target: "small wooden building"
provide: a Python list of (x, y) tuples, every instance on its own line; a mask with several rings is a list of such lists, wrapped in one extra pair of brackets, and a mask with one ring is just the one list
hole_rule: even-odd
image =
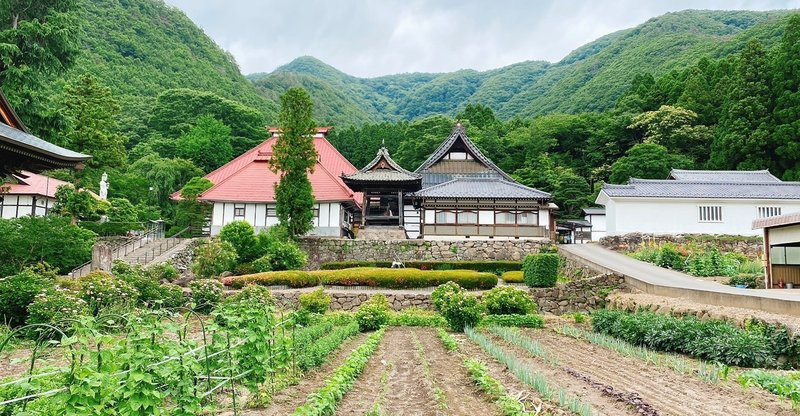
[(790, 284), (796, 288), (800, 288), (800, 212), (795, 212), (778, 216), (754, 220), (752, 226), (754, 230), (763, 229), (765, 274), (765, 288), (771, 288), (779, 287), (782, 282), (784, 287)]
[(411, 198), (407, 195), (421, 188), (422, 175), (411, 172), (403, 168), (392, 159), (386, 147), (382, 146), (373, 160), (359, 171), (349, 175), (345, 174), (341, 175), (342, 180), (352, 191), (363, 193), (361, 220), (361, 227), (367, 227), (371, 225), (396, 226), (404, 228), (406, 207), (411, 207)]

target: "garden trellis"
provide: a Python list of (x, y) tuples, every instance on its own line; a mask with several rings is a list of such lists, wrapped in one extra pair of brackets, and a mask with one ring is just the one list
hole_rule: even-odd
[[(7, 408), (24, 410), (38, 399), (54, 400), (69, 414), (103, 414), (102, 409), (113, 406), (122, 414), (133, 414), (144, 410), (158, 415), (168, 409), (171, 415), (192, 414), (211, 402), (209, 398), (228, 387), (234, 414), (238, 413), (237, 385), (241, 384), (249, 390), (251, 398), (259, 399), (262, 386), (270, 394), (274, 393), (278, 383), (296, 377), (299, 371), (296, 360), (295, 336), (297, 313), (277, 313), (272, 306), (247, 302), (235, 302), (218, 308), (207, 322), (190, 310), (141, 312), (137, 315), (108, 315), (72, 321), (68, 333), (49, 325), (32, 325), (19, 328), (0, 344), (1, 353), (16, 332), (38, 330), (41, 336), (34, 346), (26, 376), (0, 384), (0, 409)], [(64, 347), (69, 363), (55, 370), (36, 371), (39, 350), (48, 344)], [(197, 322), (202, 335), (198, 338), (190, 337), (188, 332), (193, 320)], [(108, 333), (106, 325), (116, 325), (123, 333)], [(53, 336), (60, 336), (60, 341), (52, 340)]]

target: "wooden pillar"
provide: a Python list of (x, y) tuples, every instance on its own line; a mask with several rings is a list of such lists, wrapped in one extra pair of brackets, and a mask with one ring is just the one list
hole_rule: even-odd
[(398, 202), (399, 220), (399, 224), (400, 228), (404, 228), (404, 210), (403, 191), (401, 190), (398, 191), (398, 196), (399, 200)]
[(362, 228), (364, 228), (366, 224), (367, 206), (367, 204), (369, 200), (368, 191), (364, 189), (363, 193), (362, 210), (362, 215), (361, 224)]
[(770, 228), (765, 227), (763, 232), (764, 234), (763, 244), (764, 250), (765, 274), (765, 288), (769, 289), (773, 288), (772, 275), (771, 253), (770, 244)]

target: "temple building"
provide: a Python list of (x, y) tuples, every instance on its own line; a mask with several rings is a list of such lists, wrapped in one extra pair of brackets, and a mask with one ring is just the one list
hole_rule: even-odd
[(82, 168), (84, 163), (91, 158), (91, 156), (72, 151), (50, 143), (31, 134), (11, 106), (0, 89), (0, 178), (7, 178), (17, 172), (23, 170), (36, 173), (49, 169), (66, 168)]
[(463, 126), (458, 122), (450, 135), (439, 147), (415, 172), (422, 175), (422, 189), (413, 194), (413, 203), (420, 213), (420, 236), (425, 239), (458, 239), (463, 238), (486, 239), (553, 239), (555, 230), (553, 211), (557, 209), (550, 194), (518, 183), (483, 154), (468, 137)]
[[(413, 207), (410, 194), (421, 188), (422, 175), (411, 172), (403, 168), (392, 159), (386, 147), (382, 146), (373, 160), (362, 169), (352, 174), (344, 174), (340, 177), (350, 189), (363, 194), (360, 228), (364, 229), (370, 226), (395, 226), (419, 235), (419, 215)], [(410, 230), (406, 228), (406, 224), (416, 224)], [(410, 221), (406, 222), (407, 216)]]

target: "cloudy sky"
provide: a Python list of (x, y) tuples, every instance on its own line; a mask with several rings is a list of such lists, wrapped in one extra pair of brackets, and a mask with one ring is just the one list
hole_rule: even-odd
[(486, 70), (526, 60), (558, 61), (572, 50), (605, 34), (634, 26), (666, 12), (687, 9), (744, 9), (759, 10), (800, 8), (800, 0), (775, 0), (753, 1), (731, 0), (483, 0), (291, 0), (165, 0), (183, 11), (220, 45), (234, 55), (244, 73), (267, 72), (300, 56), (313, 56), (351, 75), (366, 77), (406, 72), (443, 72), (466, 68)]

